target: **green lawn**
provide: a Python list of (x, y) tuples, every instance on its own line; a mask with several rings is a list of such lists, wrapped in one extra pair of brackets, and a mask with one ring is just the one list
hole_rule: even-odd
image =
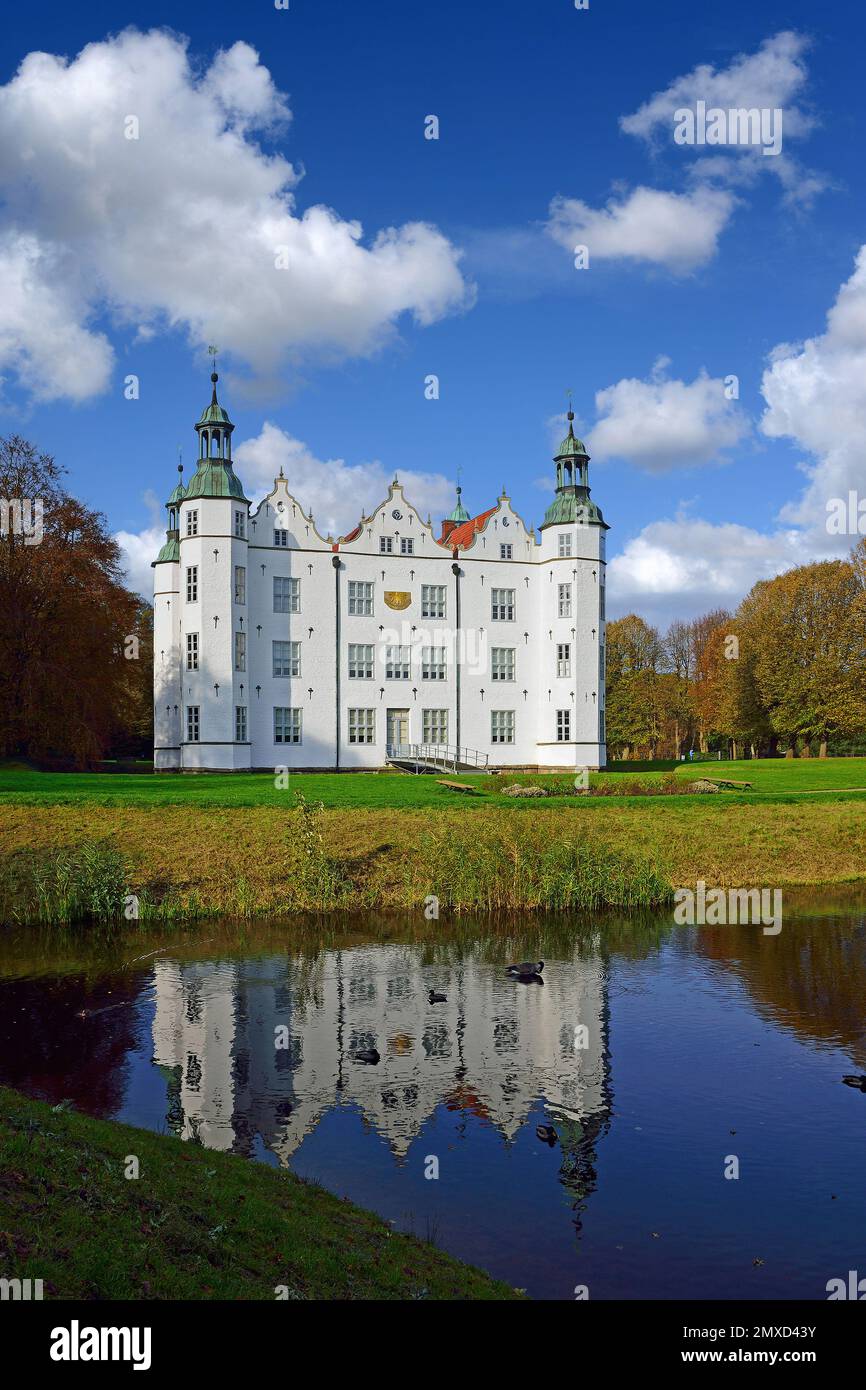
[[(514, 1290), (426, 1243), (392, 1231), (382, 1219), (287, 1172), (132, 1127), (56, 1110), (0, 1087), (0, 1278), (43, 1279), (45, 1299), (275, 1300), (279, 1287), (283, 1298), (310, 1300), (506, 1300), (520, 1297)], [(138, 1159), (139, 1177), (125, 1176), (129, 1155)]]
[[(320, 773), (292, 774), (287, 791), (275, 789), (273, 777), (266, 773), (187, 776), (164, 774), (48, 773), (16, 768), (0, 768), (0, 803), (58, 805), (86, 802), (105, 805), (196, 805), (221, 807), (286, 806), (295, 790), (328, 807), (389, 809), (491, 805), (524, 809), (538, 803), (501, 797), (501, 786), (518, 781), (569, 788), (571, 779), (562, 775), (500, 776), (466, 775), (455, 779), (477, 788), (479, 795), (462, 797), (440, 785), (437, 776), (414, 776), (393, 772), (342, 774)], [(786, 759), (678, 765), (673, 775), (680, 781), (717, 777), (752, 782), (753, 788), (747, 799), (824, 792), (830, 794), (866, 788), (866, 758)], [(614, 772), (591, 775), (591, 785), (623, 789), (634, 784), (659, 784), (671, 772), (639, 770), (631, 773), (620, 763)], [(607, 800), (589, 799), (592, 805), (607, 805)]]

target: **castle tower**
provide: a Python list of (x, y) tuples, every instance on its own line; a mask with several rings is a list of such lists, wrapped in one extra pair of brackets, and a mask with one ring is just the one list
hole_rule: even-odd
[(549, 730), (547, 737), (556, 744), (552, 747), (540, 740), (540, 762), (597, 767), (605, 764), (605, 533), (608, 528), (596, 503), (591, 500), (588, 478), (589, 456), (583, 442), (573, 434), (574, 412), (568, 409), (568, 432), (554, 459), (556, 470), (556, 493), (541, 526), (542, 560), (549, 573), (542, 587), (541, 644), (550, 650), (544, 665), (547, 675), (540, 688), (539, 728)]

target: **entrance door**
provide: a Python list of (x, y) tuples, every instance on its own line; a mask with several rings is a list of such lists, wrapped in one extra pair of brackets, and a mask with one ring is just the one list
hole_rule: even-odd
[(390, 747), (409, 744), (409, 709), (387, 709), (387, 742)]

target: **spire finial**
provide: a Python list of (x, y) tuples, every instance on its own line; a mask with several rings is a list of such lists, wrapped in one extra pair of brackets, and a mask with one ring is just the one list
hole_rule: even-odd
[(216, 345), (210, 344), (207, 349), (208, 353), (213, 359), (213, 369), (210, 378), (213, 384), (212, 400), (212, 404), (217, 404), (216, 388), (216, 384), (218, 380), (218, 374), (216, 369), (217, 365), (217, 357), (219, 349)]
[[(573, 391), (569, 388), (566, 393), (569, 404), (569, 408), (567, 414), (567, 418), (571, 424), (575, 418), (573, 410)], [(574, 432), (570, 428), (570, 433)]]

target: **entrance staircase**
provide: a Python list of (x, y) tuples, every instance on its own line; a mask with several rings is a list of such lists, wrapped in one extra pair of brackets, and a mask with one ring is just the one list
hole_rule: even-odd
[(415, 774), (448, 772), (477, 772), (486, 770), (488, 763), (488, 755), (470, 748), (439, 744), (389, 744), (386, 749), (386, 759), (389, 764), (407, 772)]

